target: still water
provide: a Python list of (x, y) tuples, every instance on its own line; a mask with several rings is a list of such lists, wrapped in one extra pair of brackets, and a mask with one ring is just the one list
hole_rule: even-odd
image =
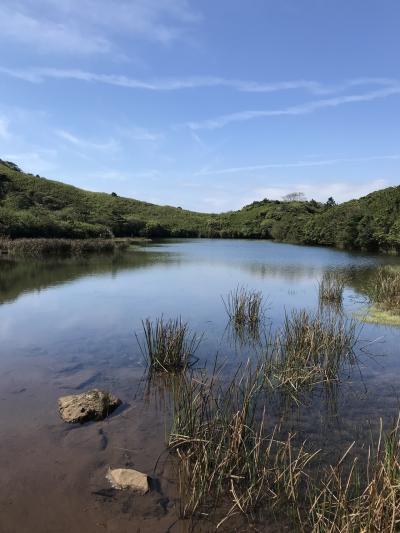
[[(286, 313), (295, 308), (317, 309), (318, 305), (318, 281), (326, 270), (335, 269), (347, 275), (343, 310), (349, 318), (365, 310), (366, 298), (362, 289), (370, 271), (385, 263), (400, 265), (398, 258), (348, 253), (331, 249), (305, 247), (261, 241), (219, 240), (171, 240), (135, 248), (115, 256), (94, 256), (85, 259), (0, 261), (0, 474), (0, 533), (53, 533), (105, 531), (109, 532), (184, 531), (187, 525), (177, 521), (175, 475), (158, 457), (163, 455), (167, 421), (163, 390), (148, 390), (143, 384), (144, 364), (135, 335), (141, 339), (141, 319), (182, 316), (203, 338), (197, 354), (201, 366), (213, 360), (216, 354), (231, 368), (252, 355), (252, 347), (238, 347), (227, 329), (227, 318), (222, 299), (239, 285), (263, 292), (266, 320), (270, 328), (279, 328)], [(340, 447), (364, 437), (382, 419), (389, 422), (400, 407), (400, 328), (360, 323), (357, 368), (345, 378), (331, 410), (317, 394), (304, 407), (292, 410), (286, 423), (318, 445)], [(75, 426), (64, 425), (57, 413), (57, 397), (76, 393), (93, 387), (107, 388), (119, 396), (125, 404), (111, 417), (100, 423)], [(159, 481), (158, 489), (144, 497), (112, 491), (104, 477), (109, 466), (134, 468), (155, 475)]]

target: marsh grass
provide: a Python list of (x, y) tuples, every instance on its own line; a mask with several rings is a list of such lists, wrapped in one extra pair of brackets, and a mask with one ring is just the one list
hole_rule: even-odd
[(225, 308), (229, 318), (229, 326), (241, 346), (245, 345), (249, 342), (254, 344), (259, 342), (261, 338), (260, 328), (264, 314), (262, 293), (250, 290), (243, 286), (239, 286), (227, 295), (226, 299), (222, 298)]
[(242, 286), (238, 286), (237, 288), (229, 293), (226, 299), (223, 300), (229, 319), (237, 325), (249, 325), (258, 324), (261, 318), (262, 306), (262, 292), (252, 291)]
[(267, 346), (265, 356), (265, 375), (267, 383), (274, 388), (284, 388), (297, 402), (301, 393), (319, 384), (327, 385), (339, 381), (341, 371), (347, 366), (354, 365), (357, 361), (354, 349), (358, 338), (357, 325), (356, 320), (348, 319), (337, 313), (310, 312), (306, 310), (293, 310), (290, 314), (286, 314), (282, 328), (270, 342)]
[(166, 320), (162, 317), (153, 322), (149, 319), (142, 321), (142, 325), (144, 334), (144, 341), (142, 344), (136, 334), (136, 338), (140, 349), (151, 371), (160, 372), (180, 372), (185, 370), (194, 364), (193, 357), (201, 341), (201, 337), (191, 333), (187, 324), (180, 318)]
[(321, 450), (313, 449), (310, 443), (301, 442), (294, 433), (283, 434), (279, 428), (267, 429), (267, 413), (263, 405), (262, 364), (252, 368), (249, 364), (241, 368), (232, 381), (224, 388), (215, 369), (210, 377), (197, 374), (180, 381), (173, 395), (173, 423), (169, 438), (169, 449), (176, 461), (180, 504), (180, 517), (187, 518), (207, 519), (218, 528), (236, 515), (241, 515), (247, 520), (273, 520), (290, 524), (293, 531), (320, 533), (395, 533), (400, 527), (400, 441), (399, 419), (389, 432), (383, 433), (382, 423), (376, 447), (371, 446), (366, 458), (353, 454), (354, 442), (336, 463), (332, 464), (327, 458), (321, 460)]
[(371, 300), (381, 311), (388, 311), (396, 314), (400, 314), (400, 271), (387, 267), (380, 267), (377, 271), (375, 276), (370, 284), (368, 292)]
[(259, 409), (259, 401), (263, 388), (263, 374), (260, 366), (254, 368), (249, 365), (241, 369), (227, 387), (222, 386), (215, 371), (209, 379), (204, 376), (190, 377), (179, 390), (175, 391), (172, 429), (169, 438), (169, 449), (177, 457), (181, 516), (188, 518), (196, 515), (211, 517), (218, 511), (218, 526), (236, 514), (251, 516), (261, 508), (268, 507), (272, 513), (284, 507), (286, 516), (297, 512), (297, 501), (305, 467), (314, 455), (306, 451), (304, 445), (294, 446), (294, 435), (289, 434), (285, 440), (277, 439), (276, 430), (268, 433), (265, 427), (265, 412)]
[(338, 272), (333, 270), (328, 270), (330, 271), (325, 271), (319, 283), (319, 300), (321, 304), (328, 304), (333, 305), (337, 307), (341, 306), (343, 301), (344, 281), (343, 277)]
[(125, 246), (121, 243), (116, 243), (111, 239), (41, 239), (13, 239), (2, 238), (0, 241), (0, 251), (11, 256), (24, 257), (70, 256), (90, 254), (93, 253), (113, 253), (116, 249)]

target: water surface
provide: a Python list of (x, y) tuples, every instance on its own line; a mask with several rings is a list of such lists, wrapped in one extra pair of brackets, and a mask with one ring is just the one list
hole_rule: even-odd
[[(278, 329), (286, 313), (295, 308), (317, 309), (318, 303), (318, 281), (326, 270), (334, 268), (348, 275), (343, 309), (349, 318), (365, 306), (363, 284), (371, 271), (384, 263), (400, 264), (399, 259), (333, 250), (273, 243), (268, 241), (206, 240), (169, 241), (138, 247), (120, 255), (60, 260), (2, 260), (0, 264), (0, 398), (2, 403), (0, 453), (0, 533), (80, 532), (185, 531), (188, 525), (177, 520), (174, 472), (158, 457), (163, 454), (167, 419), (164, 401), (169, 395), (156, 387), (147, 391), (142, 380), (145, 368), (135, 335), (141, 338), (141, 319), (182, 315), (194, 331), (205, 334), (197, 355), (201, 366), (213, 360), (217, 352), (226, 362), (227, 372), (255, 352), (251, 346), (238, 347), (227, 329), (227, 319), (221, 297), (240, 284), (262, 292), (266, 305), (267, 324)], [(303, 408), (292, 408), (284, 423), (317, 444), (339, 448), (356, 439), (361, 439), (376, 426), (380, 417), (389, 422), (399, 408), (400, 374), (400, 328), (363, 324), (358, 344), (359, 365), (347, 376), (343, 376), (343, 386), (328, 410), (322, 394), (314, 394)], [(124, 406), (105, 422), (70, 427), (60, 420), (57, 413), (57, 397), (78, 392), (95, 386), (107, 388), (122, 398)], [(104, 478), (108, 467), (130, 466), (151, 474), (157, 464), (155, 475), (160, 483), (158, 489), (143, 498), (112, 491)], [(280, 416), (276, 409), (270, 417)]]

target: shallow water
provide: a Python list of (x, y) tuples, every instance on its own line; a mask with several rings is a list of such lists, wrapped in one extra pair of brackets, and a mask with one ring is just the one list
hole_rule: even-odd
[[(91, 257), (87, 259), (0, 261), (0, 394), (1, 406), (0, 473), (0, 533), (86, 532), (187, 531), (189, 525), (177, 519), (177, 499), (174, 473), (163, 458), (169, 394), (156, 384), (147, 390), (143, 383), (144, 363), (134, 334), (141, 338), (141, 319), (182, 315), (196, 333), (205, 333), (198, 352), (199, 366), (213, 360), (217, 351), (228, 372), (253, 353), (252, 346), (238, 347), (227, 329), (227, 318), (221, 297), (240, 284), (262, 291), (266, 304), (267, 323), (279, 328), (285, 314), (294, 308), (316, 309), (318, 305), (318, 281), (325, 270), (334, 268), (351, 275), (345, 290), (344, 311), (350, 317), (366, 305), (361, 288), (370, 271), (383, 263), (400, 264), (400, 259), (260, 241), (182, 240), (156, 243), (115, 256)], [(286, 412), (285, 425), (320, 446), (341, 450), (355, 439), (363, 440), (370, 430), (376, 428), (381, 416), (388, 423), (400, 407), (400, 328), (365, 324), (360, 331), (358, 346), (359, 365), (343, 378), (343, 385), (328, 406), (321, 391), (310, 397), (306, 406)], [(57, 397), (82, 391), (95, 386), (110, 389), (125, 402), (112, 417), (100, 423), (72, 426), (63, 423), (57, 414)], [(108, 466), (117, 467), (131, 466), (156, 477), (160, 485), (144, 498), (111, 490), (105, 478)], [(196, 526), (195, 531), (212, 531), (212, 525)], [(281, 417), (276, 406), (271, 412), (271, 419)]]

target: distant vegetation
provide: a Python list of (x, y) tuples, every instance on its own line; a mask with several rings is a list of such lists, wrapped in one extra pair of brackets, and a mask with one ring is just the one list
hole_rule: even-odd
[(393, 187), (372, 193), (358, 200), (354, 200), (339, 205), (331, 198), (324, 204), (312, 200), (306, 201), (301, 193), (293, 193), (282, 201), (264, 199), (246, 206), (240, 210), (219, 214), (204, 214), (169, 206), (161, 206), (121, 197), (114, 193), (110, 194), (89, 192), (75, 187), (22, 172), (15, 164), (0, 160), (0, 234), (12, 238), (59, 238), (76, 239), (142, 236), (152, 238), (173, 237), (260, 238), (302, 244), (335, 246), (341, 248), (396, 253), (400, 252), (400, 187)]

